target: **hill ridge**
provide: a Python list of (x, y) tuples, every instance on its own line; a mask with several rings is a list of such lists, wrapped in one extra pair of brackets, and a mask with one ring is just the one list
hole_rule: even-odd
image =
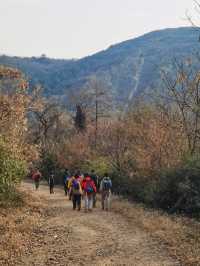
[[(53, 96), (60, 97), (66, 94), (70, 90), (75, 90), (84, 87), (85, 83), (91, 75), (95, 75), (106, 83), (111, 91), (119, 101), (128, 101), (133, 90), (137, 88), (134, 94), (139, 94), (151, 87), (156, 87), (160, 86), (160, 74), (159, 69), (162, 67), (170, 68), (172, 58), (175, 57), (180, 60), (191, 56), (195, 61), (194, 51), (199, 51), (199, 32), (193, 27), (181, 27), (177, 28), (168, 28), (160, 30), (156, 30), (145, 34), (136, 38), (130, 39), (110, 46), (104, 50), (88, 56), (78, 59), (53, 59), (46, 57), (11, 57), (4, 55), (0, 56), (0, 64), (18, 68), (24, 72), (30, 80), (31, 87), (40, 84), (44, 87), (44, 94), (49, 97)], [(139, 57), (144, 57), (144, 63), (142, 67), (138, 79), (136, 77), (140, 63)]]

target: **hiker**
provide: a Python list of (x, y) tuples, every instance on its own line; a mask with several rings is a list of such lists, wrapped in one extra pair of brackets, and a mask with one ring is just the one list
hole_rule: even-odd
[[(98, 176), (96, 175), (94, 170), (91, 170), (91, 175), (90, 176), (94, 183), (96, 187), (96, 188), (98, 192)], [(96, 206), (96, 200), (97, 198), (96, 197), (97, 193), (95, 192), (93, 192), (93, 208), (97, 207)]]
[(78, 174), (80, 183), (82, 183), (84, 177), (82, 173), (81, 175), (81, 171), (79, 169), (76, 174), (77, 176)]
[(84, 193), (85, 207), (85, 212), (90, 211), (92, 211), (93, 203), (93, 193), (96, 193), (96, 187), (94, 182), (88, 174), (86, 174), (85, 173), (84, 178), (82, 182), (82, 188)]
[(69, 193), (68, 184), (70, 177), (70, 175), (68, 169), (65, 169), (65, 171), (63, 177), (63, 184), (64, 190), (66, 197)]
[(39, 170), (37, 168), (36, 171), (33, 172), (32, 178), (34, 181), (35, 185), (35, 189), (38, 190), (40, 182), (42, 176)]
[(73, 210), (76, 210), (76, 206), (78, 211), (82, 210), (81, 209), (81, 203), (82, 189), (79, 177), (80, 176), (76, 174), (71, 183), (71, 188), (72, 198), (73, 206)]
[(49, 182), (50, 194), (52, 194), (54, 193), (54, 175), (52, 172), (49, 177), (48, 184)]
[(106, 209), (104, 210), (108, 211), (110, 208), (111, 200), (111, 196), (112, 182), (110, 178), (107, 173), (105, 173), (100, 185), (101, 201), (102, 206), (102, 210)]
[(68, 192), (69, 198), (69, 200), (72, 200), (72, 183), (75, 178), (75, 176), (73, 175), (71, 175), (68, 180), (67, 185)]

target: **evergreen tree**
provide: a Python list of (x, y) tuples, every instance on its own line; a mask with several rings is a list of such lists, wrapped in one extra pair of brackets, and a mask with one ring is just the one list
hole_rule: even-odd
[(82, 108), (81, 105), (77, 105), (76, 108), (75, 124), (76, 129), (79, 131), (85, 131), (86, 127), (86, 118), (85, 113)]

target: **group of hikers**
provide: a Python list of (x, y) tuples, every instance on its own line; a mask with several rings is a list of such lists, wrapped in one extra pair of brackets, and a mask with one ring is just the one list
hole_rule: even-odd
[[(70, 172), (66, 168), (63, 177), (63, 181), (64, 191), (65, 195), (69, 197), (69, 200), (71, 200), (73, 205), (73, 210), (81, 211), (82, 200), (84, 200), (84, 204), (85, 212), (90, 212), (96, 207), (97, 197), (98, 191), (101, 195), (101, 202), (102, 210), (106, 210), (106, 211), (110, 210), (111, 200), (112, 181), (106, 172), (101, 180), (96, 174), (93, 169), (90, 174), (86, 173), (82, 175), (80, 171), (78, 171), (73, 174), (68, 173)], [(32, 177), (35, 183), (36, 190), (38, 189), (40, 180), (42, 176), (39, 170), (37, 170), (33, 173)], [(49, 175), (48, 182), (50, 191), (50, 195), (54, 193), (54, 186), (55, 182), (53, 172)]]

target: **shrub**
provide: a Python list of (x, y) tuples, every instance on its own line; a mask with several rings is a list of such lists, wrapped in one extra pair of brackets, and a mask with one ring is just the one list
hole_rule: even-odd
[(125, 174), (120, 174), (116, 172), (112, 172), (112, 178), (114, 186), (114, 192), (124, 196), (132, 200), (144, 203), (148, 205), (153, 205), (154, 196), (156, 184), (154, 180), (153, 180), (149, 177), (142, 176), (137, 173), (137, 174), (131, 177), (129, 177)]
[(0, 207), (6, 208), (13, 207), (21, 207), (24, 203), (24, 195), (13, 187), (9, 187), (9, 190), (4, 193), (0, 193)]
[(155, 195), (155, 205), (161, 208), (166, 209), (170, 212), (183, 212), (188, 214), (192, 216), (199, 216), (200, 210), (200, 159), (196, 158), (190, 158), (184, 162), (184, 165), (179, 168), (168, 171), (163, 171), (160, 176), (160, 180), (157, 187), (157, 192)]
[(92, 160), (87, 160), (81, 168), (83, 168), (80, 170), (83, 170), (85, 172), (92, 171), (90, 170), (94, 169), (98, 176), (99, 175), (101, 178), (107, 171), (109, 174), (110, 170), (110, 167), (108, 163), (105, 158), (101, 157), (97, 157)]
[(10, 191), (12, 191), (16, 184), (18, 184), (26, 174), (27, 173), (26, 164), (25, 162), (18, 159), (13, 155), (11, 150), (1, 138), (0, 141), (0, 193), (6, 193)]

